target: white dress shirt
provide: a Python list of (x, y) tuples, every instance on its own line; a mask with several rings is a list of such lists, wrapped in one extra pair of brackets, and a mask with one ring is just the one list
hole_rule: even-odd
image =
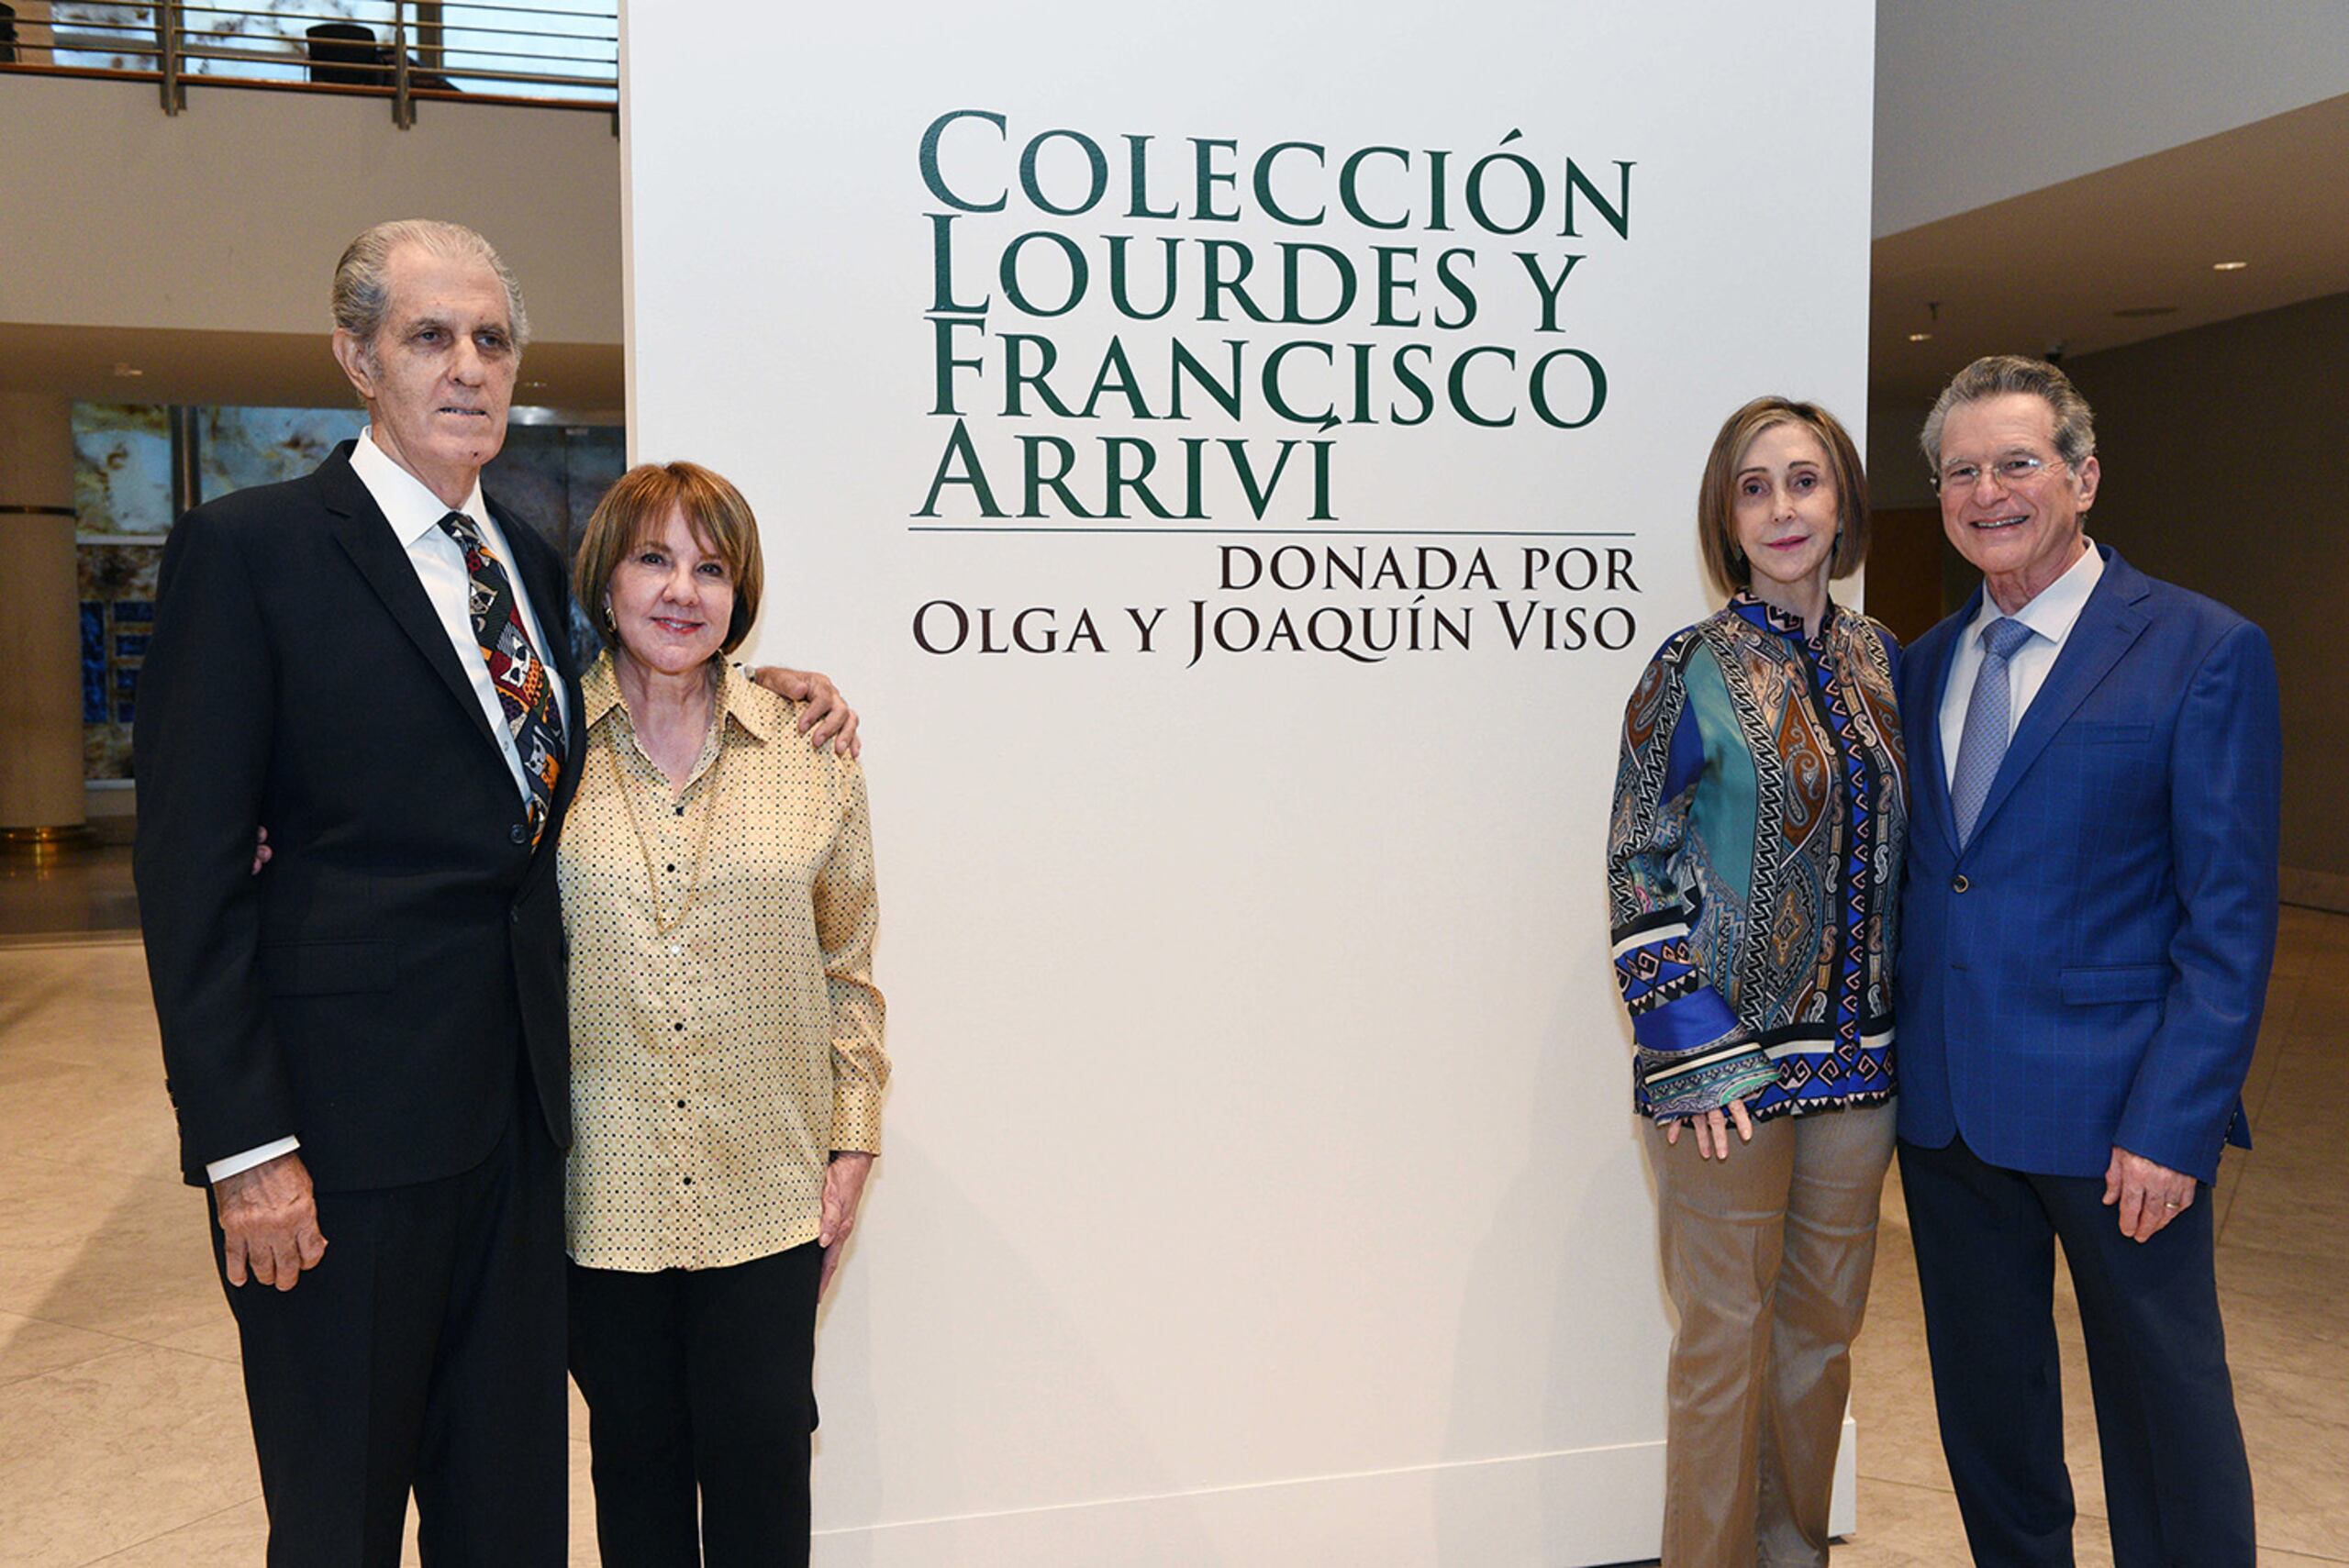
[[(469, 605), (470, 581), (462, 548), (438, 523), (451, 508), (373, 442), (371, 426), (353, 445), (351, 466), (384, 516), (408, 558), (458, 655), (524, 800), (530, 796), (528, 777), (473, 628)], [(526, 628), (540, 658), (551, 659), (541, 619), (536, 615), (504, 535), (491, 518), (477, 479), (461, 511), (468, 517), (506, 568)], [(563, 686), (556, 681), (552, 691), (567, 733), (570, 718)]]
[[(2104, 570), (2104, 560), (2091, 539), (2079, 560), (2011, 617), (2035, 633), (2009, 657), (2009, 740), (2045, 681)], [(1961, 634), (1940, 706), (1939, 722), (1946, 783), (1954, 786), (1959, 750), (1974, 685), (1985, 656), (1980, 639), (1985, 628), (2006, 615), (1985, 587), (1980, 609)]]
[[(414, 569), (473, 686), (524, 801), (529, 798), (529, 780), (471, 619), (469, 575), (462, 548), (438, 523), (451, 508), (373, 442), (370, 426), (353, 445), (351, 465), (383, 513)], [(506, 568), (524, 624), (542, 659), (551, 658), (542, 622), (535, 613), (505, 537), (490, 517), (477, 478), (461, 511), (468, 517)], [(298, 1138), (288, 1136), (206, 1165), (207, 1179), (214, 1183), (299, 1148)], [(562, 684), (555, 682), (552, 692), (567, 734), (571, 717)]]

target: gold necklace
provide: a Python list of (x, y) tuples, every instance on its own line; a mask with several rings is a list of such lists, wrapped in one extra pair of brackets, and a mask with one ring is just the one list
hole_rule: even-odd
[(643, 830), (634, 810), (629, 784), (621, 770), (614, 726), (607, 728), (605, 755), (638, 846), (651, 898), (651, 912), (657, 938), (666, 938), (682, 923), (698, 894), (704, 856), (715, 817), (725, 755), (724, 717), (722, 708), (714, 715), (718, 736), (718, 751), (708, 773), (702, 820), (684, 897), (674, 916), (664, 921), (661, 914), (661, 888)]

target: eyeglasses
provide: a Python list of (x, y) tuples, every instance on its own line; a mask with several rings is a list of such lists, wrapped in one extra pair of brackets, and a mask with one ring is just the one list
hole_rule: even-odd
[(2053, 462), (2060, 467), (2062, 459), (2048, 460), (2031, 455), (2018, 454), (2000, 459), (1987, 467), (1974, 462), (1953, 462), (1931, 477), (1936, 492), (1970, 491), (1977, 485), (1986, 472), (1992, 475), (2003, 488), (2011, 488), (2024, 484), (2034, 479)]

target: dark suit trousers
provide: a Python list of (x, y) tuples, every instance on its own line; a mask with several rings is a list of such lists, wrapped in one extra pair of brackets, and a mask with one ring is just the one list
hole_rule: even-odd
[(557, 1568), (567, 1561), (568, 1456), (563, 1319), (562, 1161), (527, 1091), (488, 1159), (459, 1175), (398, 1188), (319, 1194), (317, 1202), (328, 1253), (289, 1293), (251, 1282), (227, 1292), (239, 1328), (245, 1380), (270, 1522), (270, 1568), (397, 1568), (409, 1490), (417, 1501), (420, 1553), (426, 1564)]
[(2211, 1209), (2208, 1190), (2146, 1243), (2122, 1237), (2100, 1178), (2035, 1175), (1987, 1165), (1959, 1138), (1938, 1151), (1901, 1141), (1898, 1149), (1918, 1265), (1942, 1438), (1976, 1562), (1987, 1568), (2071, 1568), (2074, 1497), (2065, 1462), (2059, 1357), (2053, 1319), (2054, 1244), (2059, 1239), (2076, 1286), (2088, 1360), (2116, 1568), (2252, 1568), (2255, 1562), (2251, 1478), (2232, 1396), (2215, 1285)]
[(823, 1251), (813, 1242), (728, 1267), (640, 1273), (570, 1266), (570, 1363), (588, 1409), (599, 1550), (607, 1568), (784, 1568), (809, 1562), (813, 1340)]

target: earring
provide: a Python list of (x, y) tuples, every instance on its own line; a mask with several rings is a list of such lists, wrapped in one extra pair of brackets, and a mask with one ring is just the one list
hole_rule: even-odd
[(602, 604), (602, 617), (604, 628), (608, 632), (617, 632), (616, 619), (613, 613), (609, 597), (606, 595)]

